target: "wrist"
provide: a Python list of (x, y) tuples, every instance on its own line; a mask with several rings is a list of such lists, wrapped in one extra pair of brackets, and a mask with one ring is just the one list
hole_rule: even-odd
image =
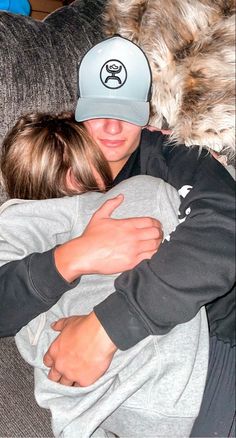
[(55, 265), (57, 269), (60, 274), (66, 281), (70, 283), (74, 281), (79, 278), (79, 277), (88, 273), (84, 266), (80, 265), (80, 237), (79, 237), (56, 247), (54, 254), (54, 259)]
[(113, 342), (107, 333), (97, 317), (94, 311), (88, 315), (88, 317), (94, 325), (96, 328), (97, 335), (98, 341), (101, 347), (101, 354), (104, 355), (109, 356), (113, 356), (117, 349), (116, 345)]

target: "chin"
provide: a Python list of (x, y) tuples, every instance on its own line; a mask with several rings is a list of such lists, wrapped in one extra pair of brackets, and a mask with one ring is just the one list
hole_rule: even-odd
[(131, 40), (139, 45), (144, 51), (149, 59), (153, 78), (153, 88), (151, 104), (151, 115), (150, 124), (159, 128), (172, 130), (171, 139), (177, 143), (183, 143), (188, 146), (196, 145), (210, 149), (227, 156), (228, 162), (232, 164), (235, 159), (235, 31), (235, 16), (234, 1), (217, 0), (126, 0), (108, 0), (103, 17), (105, 35), (110, 36), (116, 33)]

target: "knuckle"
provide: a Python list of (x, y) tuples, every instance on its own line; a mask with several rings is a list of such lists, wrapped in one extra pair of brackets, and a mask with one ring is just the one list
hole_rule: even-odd
[(153, 218), (149, 218), (150, 223), (150, 227), (154, 227), (158, 224), (156, 224), (156, 220)]
[(162, 234), (162, 232), (160, 228), (156, 228), (156, 238), (160, 238)]
[(71, 371), (70, 373), (70, 370), (66, 371), (64, 373), (64, 378), (69, 382), (73, 382), (75, 379), (76, 381), (75, 376)]
[(59, 373), (65, 375), (63, 364), (63, 362), (59, 359), (55, 359), (54, 365), (54, 369), (56, 373)]
[(145, 227), (151, 227), (153, 225), (152, 218), (148, 217), (144, 217), (142, 220), (144, 228)]

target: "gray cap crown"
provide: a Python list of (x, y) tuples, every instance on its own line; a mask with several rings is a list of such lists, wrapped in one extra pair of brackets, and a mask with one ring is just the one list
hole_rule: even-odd
[(86, 53), (81, 62), (79, 68), (79, 76), (78, 80), (79, 96), (77, 104), (75, 117), (77, 121), (82, 121), (95, 118), (109, 118), (122, 120), (142, 126), (147, 124), (149, 117), (149, 107), (151, 80), (151, 73), (148, 61), (144, 53), (137, 45), (126, 39), (118, 36), (107, 39), (96, 45)]

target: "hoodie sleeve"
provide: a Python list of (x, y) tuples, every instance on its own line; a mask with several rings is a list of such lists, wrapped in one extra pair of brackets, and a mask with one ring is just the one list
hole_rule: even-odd
[[(0, 332), (0, 336), (12, 336), (37, 315), (47, 310), (55, 304), (64, 292), (75, 287), (79, 280), (69, 284), (57, 271), (54, 261), (54, 248), (63, 241), (69, 240), (73, 217), (72, 211), (76, 209), (71, 199), (65, 199), (64, 203), (55, 201), (40, 201), (30, 202), (26, 204), (14, 205), (6, 209), (0, 216)], [(59, 213), (57, 205), (62, 207)]]
[[(165, 241), (151, 260), (145, 260), (134, 269), (126, 272), (119, 276), (115, 283), (116, 291), (103, 302), (95, 307), (95, 312), (101, 323), (117, 347), (121, 349), (129, 348), (150, 334), (155, 335), (165, 334), (178, 324), (183, 323), (193, 318), (202, 306), (213, 301), (229, 292), (235, 281), (235, 182), (222, 165), (215, 160), (205, 151), (200, 154), (198, 148), (187, 149), (183, 146), (172, 147), (168, 146), (162, 148), (162, 154), (157, 148), (150, 151), (146, 164), (146, 172), (155, 176), (163, 177), (179, 191), (182, 200), (179, 215), (180, 223), (172, 234), (170, 241)], [(159, 171), (163, 167), (163, 174)], [(160, 155), (162, 160), (160, 167)]]

